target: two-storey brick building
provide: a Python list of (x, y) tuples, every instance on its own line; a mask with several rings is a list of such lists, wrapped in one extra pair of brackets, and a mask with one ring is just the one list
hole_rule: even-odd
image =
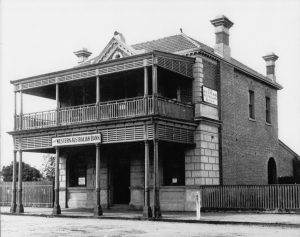
[[(276, 54), (270, 54), (264, 57), (267, 65), (267, 76), (260, 74), (231, 57), (229, 42), (229, 30), (233, 23), (224, 16), (220, 16), (211, 21), (216, 31), (216, 44), (213, 49), (189, 37), (183, 33), (161, 39), (133, 45), (127, 44), (123, 35), (117, 32), (100, 54), (92, 59), (87, 58), (92, 54), (85, 49), (75, 52), (81, 62), (76, 67), (65, 70), (12, 81), (15, 90), (15, 109), (17, 102), (20, 106), (20, 112), (15, 110), (15, 129), (10, 133), (14, 140), (14, 165), (18, 154), (21, 162), (23, 152), (32, 151), (50, 153), (56, 153), (55, 201), (54, 214), (60, 214), (60, 207), (81, 207), (94, 208), (96, 215), (102, 215), (102, 208), (118, 204), (125, 204), (137, 209), (142, 209), (145, 216), (160, 216), (160, 210), (192, 210), (194, 206), (194, 194), (200, 185), (255, 184), (276, 183), (279, 176), (293, 176), (293, 160), (298, 156), (278, 140), (277, 101), (277, 91), (283, 88), (276, 82), (275, 69)], [(23, 114), (22, 94), (29, 94), (56, 100), (57, 106), (56, 110), (27, 114)], [(12, 211), (22, 212), (22, 183), (19, 178), (19, 201), (16, 205), (16, 181), (13, 182), (13, 190)], [(17, 175), (14, 171), (14, 181)]]

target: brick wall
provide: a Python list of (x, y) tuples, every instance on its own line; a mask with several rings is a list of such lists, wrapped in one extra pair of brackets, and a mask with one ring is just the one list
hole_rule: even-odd
[[(220, 68), (221, 100), (222, 105), (221, 118), (223, 123), (222, 128), (222, 167), (224, 184), (267, 184), (267, 163), (269, 158), (272, 157), (276, 160), (278, 159), (278, 135), (277, 112), (277, 91), (261, 83), (254, 80), (248, 76), (240, 72), (236, 71), (229, 65), (221, 63)], [(255, 94), (255, 120), (249, 120), (248, 103), (248, 90), (253, 90)], [(271, 125), (266, 124), (265, 113), (265, 96), (271, 97)]]

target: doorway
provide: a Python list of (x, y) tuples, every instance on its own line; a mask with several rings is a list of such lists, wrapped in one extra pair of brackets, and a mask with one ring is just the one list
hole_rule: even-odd
[(129, 190), (130, 184), (130, 164), (129, 160), (125, 157), (121, 157), (116, 159), (113, 165), (113, 194), (113, 204), (129, 204), (130, 200), (130, 188)]
[(279, 183), (277, 181), (277, 174), (276, 163), (274, 159), (275, 158), (270, 158), (268, 162), (268, 184), (275, 184)]

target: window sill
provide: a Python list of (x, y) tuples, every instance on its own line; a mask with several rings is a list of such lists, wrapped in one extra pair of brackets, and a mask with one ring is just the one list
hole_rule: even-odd
[(272, 124), (267, 122), (265, 124), (269, 126), (272, 126)]
[(68, 190), (83, 190), (90, 189), (85, 186), (71, 186), (73, 187), (68, 187)]
[(256, 120), (252, 118), (248, 118), (249, 121), (256, 122)]

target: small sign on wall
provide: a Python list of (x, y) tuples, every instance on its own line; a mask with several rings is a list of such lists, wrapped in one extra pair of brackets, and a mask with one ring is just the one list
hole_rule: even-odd
[(83, 186), (85, 186), (86, 185), (86, 181), (85, 177), (79, 177), (78, 180), (78, 185)]
[(214, 105), (218, 105), (218, 94), (216, 90), (213, 90), (209, 88), (203, 86), (202, 89), (203, 101)]

